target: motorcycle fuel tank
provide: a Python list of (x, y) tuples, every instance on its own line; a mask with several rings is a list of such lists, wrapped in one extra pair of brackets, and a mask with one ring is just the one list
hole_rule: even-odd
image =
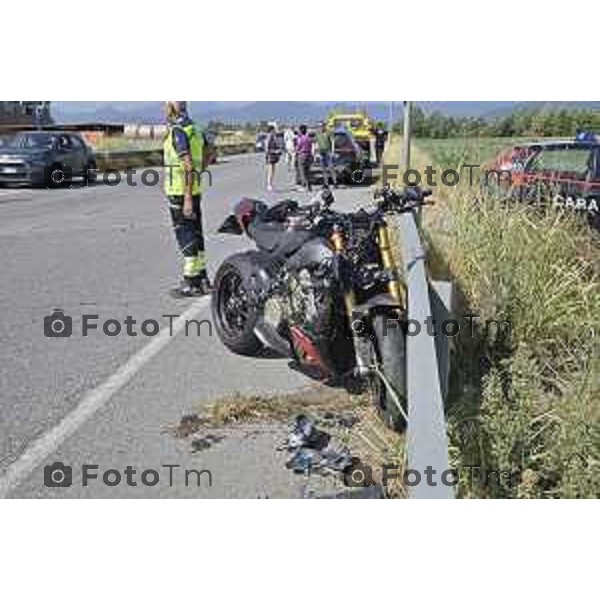
[(313, 238), (304, 243), (287, 261), (288, 266), (293, 269), (299, 269), (303, 267), (307, 267), (313, 265), (321, 265), (329, 261), (333, 258), (333, 252), (322, 238)]

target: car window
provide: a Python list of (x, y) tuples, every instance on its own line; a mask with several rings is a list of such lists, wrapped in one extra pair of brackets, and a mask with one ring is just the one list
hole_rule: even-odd
[(363, 127), (363, 121), (359, 119), (354, 119), (347, 118), (343, 119), (334, 119), (334, 126), (349, 129), (357, 129)]
[(342, 133), (338, 133), (334, 135), (334, 146), (337, 151), (349, 151), (354, 149), (353, 145), (352, 140), (348, 135)]
[(72, 145), (70, 137), (65, 135), (61, 135), (59, 138), (59, 145), (61, 148), (70, 149), (72, 148)]
[(36, 148), (34, 149), (50, 148), (53, 146), (55, 139), (53, 136), (43, 133), (18, 133), (4, 138), (0, 145), (22, 148)]
[(83, 142), (78, 137), (74, 136), (69, 136), (69, 138), (74, 149), (81, 149), (83, 146)]
[(555, 172), (570, 173), (584, 177), (592, 164), (592, 154), (590, 150), (586, 149), (573, 148), (571, 149), (563, 148), (551, 149), (547, 148), (543, 150), (533, 158), (529, 166), (529, 170), (533, 172)]

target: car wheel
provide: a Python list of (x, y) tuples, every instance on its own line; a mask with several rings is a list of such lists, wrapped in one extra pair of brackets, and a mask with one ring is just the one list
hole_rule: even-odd
[(588, 212), (587, 217), (590, 227), (600, 232), (600, 213), (596, 212)]
[(97, 168), (97, 164), (95, 160), (89, 160), (84, 167), (83, 178), (84, 184), (88, 185), (96, 183), (97, 179), (97, 174), (96, 172)]
[(44, 181), (46, 187), (51, 188), (57, 188), (64, 184), (65, 178), (64, 171), (61, 165), (56, 162), (46, 169)]

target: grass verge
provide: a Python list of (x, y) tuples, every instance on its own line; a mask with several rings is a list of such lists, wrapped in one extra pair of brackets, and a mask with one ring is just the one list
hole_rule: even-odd
[[(477, 188), (460, 184), (456, 188), (434, 187), (435, 207), (425, 211), (424, 232), (433, 258), (432, 271), (452, 277), (458, 286), (458, 316), (473, 312), (482, 320), (510, 321), (511, 336), (489, 336), (477, 328), (473, 337), (457, 337), (447, 412), (452, 462), (462, 475), (458, 494), (465, 497), (598, 497), (600, 493), (600, 247), (597, 237), (574, 216), (550, 211), (544, 214), (524, 205), (508, 205), (488, 197)], [(418, 139), (413, 150), (413, 168), (422, 169), (428, 164), (443, 168), (456, 168), (462, 163), (479, 162), (459, 140), (444, 140), (444, 151), (424, 151)], [(398, 162), (400, 147), (398, 138), (389, 147), (386, 162)], [(433, 163), (432, 153), (444, 162)]]

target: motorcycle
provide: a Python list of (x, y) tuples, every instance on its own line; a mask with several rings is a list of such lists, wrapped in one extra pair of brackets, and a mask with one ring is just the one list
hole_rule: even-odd
[(216, 274), (212, 299), (212, 312), (216, 330), (222, 342), (235, 353), (257, 356), (266, 350), (290, 358), (292, 364), (308, 375), (334, 384), (352, 381), (369, 382), (374, 392), (374, 400), (384, 420), (394, 429), (402, 430), (406, 423), (406, 350), (405, 329), (407, 298), (405, 286), (397, 271), (386, 216), (411, 211), (425, 204), (431, 192), (414, 187), (399, 192), (386, 187), (375, 193), (376, 204), (351, 212), (340, 212), (333, 209), (334, 195), (326, 188), (310, 203), (302, 205), (293, 200), (284, 200), (270, 207), (264, 201), (245, 198), (238, 203), (219, 229), (220, 233), (248, 236), (256, 245), (256, 249), (232, 255), (222, 263)]

